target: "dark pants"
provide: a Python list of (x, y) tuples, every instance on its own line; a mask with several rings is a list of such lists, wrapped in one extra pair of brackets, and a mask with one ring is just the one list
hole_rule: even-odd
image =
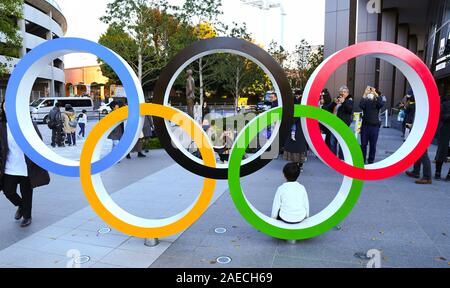
[(334, 154), (336, 155), (337, 154), (338, 144), (337, 138), (332, 134), (330, 134), (330, 149), (333, 153)]
[(422, 165), (423, 167), (423, 178), (427, 180), (431, 180), (432, 176), (432, 172), (431, 163), (428, 153), (428, 151), (426, 151), (422, 156), (415, 164), (413, 173), (420, 176), (420, 170)]
[(76, 133), (69, 133), (71, 134), (67, 134), (67, 144), (70, 145), (76, 145)]
[[(370, 125), (363, 125), (361, 129), (361, 146), (363, 154), (364, 160), (364, 161), (368, 161), (365, 163), (372, 164), (375, 162), (376, 153), (376, 149), (379, 135), (380, 128), (377, 124), (376, 126)], [(367, 157), (367, 149), (369, 145), (370, 143), (370, 150), (368, 160)]]
[(289, 224), (293, 225), (302, 223), (303, 221), (292, 223), (293, 222), (288, 222), (282, 219), (279, 214), (281, 213), (279, 211), (277, 218), (278, 221), (281, 221), (287, 224)]
[[(22, 209), (23, 217), (26, 219), (30, 219), (32, 215), (32, 204), (33, 190), (31, 187), (30, 181), (28, 177), (14, 176), (8, 175), (4, 175), (3, 180), (3, 190), (6, 197), (11, 203), (17, 207), (21, 207)], [(21, 198), (17, 193), (17, 186), (20, 185)]]
[(405, 119), (402, 123), (402, 132), (403, 138), (406, 134), (406, 116)]
[(84, 123), (79, 123), (80, 130), (79, 135), (80, 137), (81, 135), (84, 139), (85, 135), (85, 130), (86, 124)]
[(55, 145), (61, 146), (63, 143), (62, 130), (62, 126), (57, 126), (56, 128), (52, 129), (52, 143), (50, 143), (54, 146)]
[(441, 124), (441, 126), (439, 130), (438, 143), (438, 149), (437, 151), (435, 160), (438, 162), (446, 162), (449, 155), (450, 139), (450, 123), (444, 123), (446, 124)]
[(331, 132), (327, 129), (325, 130), (324, 128), (324, 131), (323, 131), (326, 136), (325, 138), (325, 142), (327, 146), (331, 149), (331, 136), (332, 138)]
[(336, 155), (338, 155), (339, 159), (344, 160), (343, 150), (340, 147), (337, 138), (332, 134), (331, 133), (330, 140), (330, 150)]

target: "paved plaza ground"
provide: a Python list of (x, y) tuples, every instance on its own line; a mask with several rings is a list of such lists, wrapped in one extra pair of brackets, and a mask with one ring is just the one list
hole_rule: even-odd
[[(418, 186), (403, 174), (384, 181), (366, 182), (359, 202), (348, 218), (337, 228), (319, 237), (292, 245), (284, 241), (273, 239), (255, 230), (239, 215), (230, 197), (226, 181), (218, 181), (214, 201), (198, 222), (184, 232), (162, 240), (159, 245), (152, 248), (144, 246), (144, 240), (127, 236), (108, 227), (90, 208), (80, 187), (79, 180), (52, 175), (52, 184), (35, 191), (33, 226), (22, 230), (13, 219), (15, 210), (4, 198), (0, 198), (0, 267), (73, 267), (72, 255), (87, 256), (79, 267), (140, 267), (144, 268), (175, 267), (267, 267), (366, 267), (368, 260), (355, 257), (356, 253), (365, 253), (374, 248), (381, 252), (381, 267), (450, 267), (450, 183), (436, 182), (429, 186)], [(126, 210), (138, 216), (160, 218), (171, 216), (188, 207), (197, 197), (202, 185), (202, 178), (191, 174), (178, 165), (162, 150), (151, 151), (147, 159), (124, 160), (101, 175), (106, 186), (115, 201)], [(305, 166), (305, 171), (300, 180), (309, 193), (311, 214), (316, 214), (330, 203), (341, 185), (342, 177), (315, 158), (311, 156)], [(285, 161), (275, 160), (265, 168), (250, 176), (242, 179), (242, 185), (247, 197), (255, 207), (265, 214), (269, 214), (276, 188), (283, 183), (281, 171)], [(383, 159), (400, 147), (402, 143), (399, 131), (392, 129), (382, 129), (377, 159)], [(66, 148), (57, 152), (75, 159), (82, 143), (76, 148)], [(215, 260), (222, 255), (231, 258), (230, 264), (220, 264)], [(225, 228), (226, 232), (220, 235), (215, 232), (215, 228)], [(433, 158), (436, 148), (432, 146), (429, 152)], [(44, 137), (48, 139), (48, 132), (44, 131)]]

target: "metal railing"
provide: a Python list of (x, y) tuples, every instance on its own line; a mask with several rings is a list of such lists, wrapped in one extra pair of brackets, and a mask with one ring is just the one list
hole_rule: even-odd
[(61, 12), (62, 12), (61, 8), (57, 2), (53, 0), (46, 0), (46, 2), (47, 2), (53, 6), (58, 10)]
[(385, 128), (389, 128), (391, 127), (390, 118), (390, 111), (391, 110), (387, 109), (379, 115), (379, 118), (384, 125), (383, 127)]
[[(97, 120), (99, 121), (103, 119), (103, 118), (107, 116), (107, 114), (104, 114), (99, 111), (88, 111), (87, 114), (88, 116), (88, 120)], [(30, 114), (32, 118), (33, 119), (39, 123), (43, 123), (45, 118), (46, 117), (50, 114), (48, 113), (30, 113)], [(76, 112), (76, 115), (80, 114), (82, 112)]]

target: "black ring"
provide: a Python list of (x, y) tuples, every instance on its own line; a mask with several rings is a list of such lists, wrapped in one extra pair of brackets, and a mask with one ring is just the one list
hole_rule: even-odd
[[(210, 39), (198, 41), (183, 50), (173, 58), (163, 70), (156, 84), (154, 92), (154, 103), (164, 105), (164, 99), (166, 91), (171, 80), (180, 67), (195, 56), (208, 51), (215, 50), (232, 50), (242, 52), (256, 59), (270, 71), (278, 85), (280, 90), (283, 103), (283, 115), (279, 135), (280, 143), (284, 143), (290, 132), (290, 123), (293, 123), (294, 108), (294, 100), (289, 82), (283, 69), (271, 55), (261, 48), (247, 41), (241, 39), (225, 37), (219, 37)], [(173, 145), (164, 120), (160, 118), (155, 118), (155, 128), (162, 145), (173, 160), (186, 169), (195, 174), (204, 177), (212, 179), (224, 180), (228, 179), (228, 168), (210, 168), (196, 162), (191, 159)], [(273, 160), (263, 159), (259, 157), (251, 162), (246, 164), (241, 167), (241, 178), (250, 175), (263, 168)]]

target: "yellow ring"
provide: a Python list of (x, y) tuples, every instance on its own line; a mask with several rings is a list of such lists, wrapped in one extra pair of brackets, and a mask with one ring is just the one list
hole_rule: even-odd
[[(178, 220), (167, 225), (156, 227), (144, 227), (119, 218), (118, 216), (108, 210), (100, 199), (93, 184), (91, 172), (91, 162), (97, 143), (108, 130), (118, 123), (127, 119), (128, 113), (128, 108), (124, 107), (110, 114), (97, 124), (90, 133), (84, 145), (80, 158), (80, 178), (82, 187), (87, 198), (91, 206), (100, 218), (113, 228), (128, 235), (141, 238), (161, 238), (170, 236), (178, 233), (190, 227), (194, 222), (198, 220), (208, 207), (211, 201), (215, 190), (216, 180), (205, 178), (202, 191), (198, 199), (190, 211)], [(193, 125), (193, 120), (189, 117), (170, 107), (153, 104), (141, 104), (140, 109), (141, 116), (145, 116), (149, 115), (169, 120), (181, 127), (192, 139), (200, 149), (201, 154), (205, 165), (214, 168), (216, 163), (214, 152), (204, 132), (198, 125)]]

